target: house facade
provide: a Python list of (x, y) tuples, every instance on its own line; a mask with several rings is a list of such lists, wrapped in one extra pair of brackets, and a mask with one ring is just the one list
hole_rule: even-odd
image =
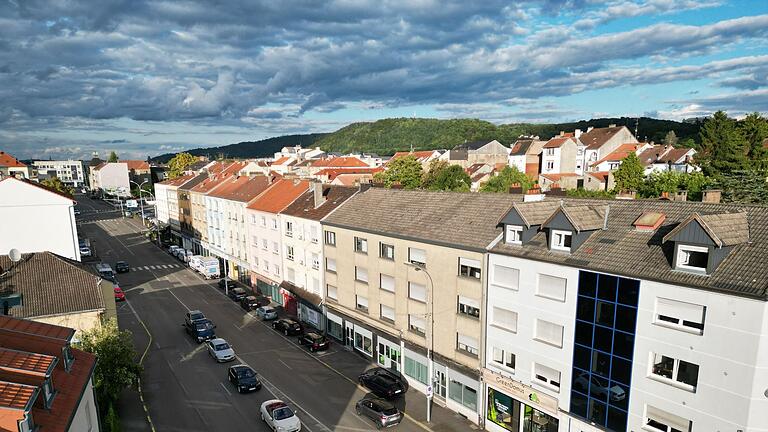
[(19, 178), (30, 180), (35, 177), (35, 173), (33, 169), (20, 161), (8, 153), (0, 150), (0, 167), (5, 174)]
[(63, 183), (76, 188), (81, 188), (87, 185), (87, 181), (86, 172), (82, 161), (78, 160), (63, 160), (59, 161), (49, 160), (43, 160), (41, 161), (34, 161), (33, 164), (38, 172), (38, 177), (42, 177), (43, 173), (49, 177), (55, 177), (60, 179)]
[(588, 128), (586, 132), (582, 133), (578, 131), (577, 139), (585, 146), (583, 150), (583, 161), (579, 161), (585, 171), (593, 164), (618, 148), (621, 144), (627, 144), (638, 143), (637, 139), (627, 127), (623, 126), (609, 125), (609, 127), (603, 128)]
[(540, 160), (543, 149), (546, 142), (539, 139), (539, 137), (521, 137), (511, 146), (508, 164), (521, 172), (526, 174), (533, 179), (537, 178), (540, 171)]
[(128, 164), (121, 162), (105, 162), (91, 168), (90, 173), (90, 186), (92, 190), (98, 190), (107, 193), (120, 196), (130, 196), (130, 186)]
[(576, 167), (577, 141), (573, 136), (564, 135), (552, 138), (543, 146), (541, 158), (541, 174), (576, 173)]

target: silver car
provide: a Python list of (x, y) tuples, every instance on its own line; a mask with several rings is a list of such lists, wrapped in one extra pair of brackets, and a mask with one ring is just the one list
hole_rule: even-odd
[(355, 408), (356, 413), (360, 416), (368, 417), (369, 419), (373, 420), (377, 429), (384, 427), (392, 427), (397, 425), (402, 421), (403, 415), (392, 403), (383, 399), (375, 397), (365, 397), (357, 402)]
[(232, 348), (224, 339), (220, 338), (216, 338), (211, 340), (207, 344), (207, 348), (210, 355), (218, 362), (226, 362), (235, 360), (235, 354)]
[(256, 309), (256, 315), (263, 320), (273, 320), (278, 318), (276, 310), (267, 306), (263, 306)]

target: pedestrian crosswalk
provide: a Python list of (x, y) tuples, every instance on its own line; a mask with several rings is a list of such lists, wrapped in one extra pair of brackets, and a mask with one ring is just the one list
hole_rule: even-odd
[(174, 269), (179, 268), (183, 268), (183, 266), (179, 264), (162, 264), (160, 265), (138, 266), (132, 268), (132, 271), (138, 271), (157, 270)]

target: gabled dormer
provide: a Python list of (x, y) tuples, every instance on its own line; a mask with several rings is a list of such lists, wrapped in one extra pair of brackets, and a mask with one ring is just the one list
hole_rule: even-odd
[(600, 208), (589, 205), (566, 205), (560, 204), (542, 224), (542, 229), (546, 232), (548, 249), (571, 253), (577, 250), (589, 237), (594, 231), (606, 229), (609, 207)]
[(704, 275), (711, 275), (727, 256), (733, 247), (749, 241), (749, 225), (746, 212), (703, 215), (694, 213), (680, 223), (661, 240), (666, 244), (670, 242), (673, 246), (672, 265), (674, 269)]
[(558, 202), (544, 201), (537, 202), (515, 203), (506, 215), (502, 218), (497, 226), (504, 227), (503, 238), (504, 243), (514, 245), (523, 245), (530, 241), (538, 232), (541, 225), (552, 213), (559, 206)]

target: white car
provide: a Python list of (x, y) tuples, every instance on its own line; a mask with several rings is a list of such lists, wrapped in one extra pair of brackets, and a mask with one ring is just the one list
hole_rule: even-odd
[(81, 256), (86, 257), (90, 257), (92, 254), (90, 247), (86, 246), (80, 246), (80, 250)]
[(295, 412), (284, 402), (278, 399), (274, 399), (263, 402), (260, 410), (262, 419), (274, 432), (297, 432), (301, 430), (301, 422)]
[(216, 338), (211, 340), (207, 344), (207, 348), (210, 355), (218, 362), (226, 362), (235, 360), (235, 354), (232, 348), (224, 339), (220, 338)]

